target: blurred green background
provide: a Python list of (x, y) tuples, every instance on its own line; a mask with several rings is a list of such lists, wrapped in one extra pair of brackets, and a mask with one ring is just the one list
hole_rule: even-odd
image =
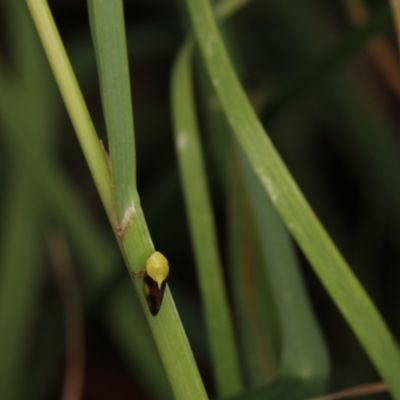
[[(136, 399), (171, 398), (153, 379), (166, 380), (114, 237), (24, 2), (0, 1), (0, 324), (0, 374), (0, 399), (59, 399), (68, 371), (78, 371), (70, 377), (71, 387), (83, 387), (83, 399)], [(253, 0), (229, 21), (224, 32), (232, 50), (245, 89), (278, 150), (309, 202), (379, 309), (395, 336), (400, 336), (399, 303), (400, 173), (399, 124), (400, 66), (391, 18), (386, 1)], [(209, 394), (214, 392), (191, 247), (173, 142), (170, 97), (171, 64), (184, 37), (184, 7), (177, 2), (162, 0), (125, 0), (125, 10), (137, 149), (138, 189), (155, 248), (167, 255), (171, 268), (169, 285)], [(303, 276), (329, 349), (332, 364), (331, 391), (379, 379), (362, 348), (303, 258)], [(94, 53), (90, 35), (86, 3), (82, 0), (62, 0), (49, 3), (100, 137), (106, 142)], [(203, 143), (222, 256), (227, 259), (227, 205), (209, 138), (205, 135)], [(388, 399), (384, 394), (368, 398)]]

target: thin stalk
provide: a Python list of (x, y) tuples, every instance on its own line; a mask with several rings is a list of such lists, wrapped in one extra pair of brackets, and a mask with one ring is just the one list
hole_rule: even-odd
[(192, 84), (193, 79), (191, 65), (194, 43), (193, 38), (190, 34), (181, 49), (175, 62), (172, 75), (172, 101), (175, 141), (192, 240), (197, 264), (197, 273), (199, 279), (213, 367), (218, 394), (225, 396), (237, 393), (242, 389), (241, 377), (238, 357), (235, 344), (232, 323), (225, 288), (221, 263), (218, 248), (215, 224), (206, 180), (206, 176), (195, 112), (194, 96)]

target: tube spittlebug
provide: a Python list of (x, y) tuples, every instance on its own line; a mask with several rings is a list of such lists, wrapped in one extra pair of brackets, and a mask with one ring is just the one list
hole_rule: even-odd
[(168, 262), (164, 255), (156, 251), (148, 259), (146, 263), (146, 268), (142, 275), (144, 279), (144, 284), (143, 289), (150, 311), (153, 316), (157, 315), (160, 309), (163, 298), (166, 285), (166, 281), (169, 271), (169, 267)]

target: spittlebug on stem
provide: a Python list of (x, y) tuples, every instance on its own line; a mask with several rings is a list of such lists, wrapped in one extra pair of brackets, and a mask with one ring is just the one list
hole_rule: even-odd
[(169, 267), (168, 262), (164, 255), (156, 251), (148, 259), (146, 263), (146, 269), (134, 275), (144, 277), (143, 289), (150, 311), (153, 316), (157, 315), (160, 309), (166, 285), (166, 281), (169, 271)]

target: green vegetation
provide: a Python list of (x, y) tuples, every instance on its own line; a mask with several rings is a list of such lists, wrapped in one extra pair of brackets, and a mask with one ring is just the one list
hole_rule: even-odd
[[(388, 391), (375, 397), (400, 399), (400, 353), (395, 337), (400, 335), (398, 311), (400, 212), (400, 151), (397, 138), (400, 68), (393, 45), (383, 36), (394, 32), (390, 8), (383, 2), (344, 1), (340, 3), (313, 0), (268, 2), (239, 0), (133, 1), (87, 1), (87, 7), (50, 4), (45, 0), (5, 1), (0, 4), (2, 25), (0, 55), (0, 222), (0, 399), (135, 398), (141, 391), (156, 399), (267, 399), (302, 400), (352, 386), (382, 380)], [(149, 310), (143, 272), (148, 258), (157, 250), (167, 257), (170, 270), (161, 308)]]

